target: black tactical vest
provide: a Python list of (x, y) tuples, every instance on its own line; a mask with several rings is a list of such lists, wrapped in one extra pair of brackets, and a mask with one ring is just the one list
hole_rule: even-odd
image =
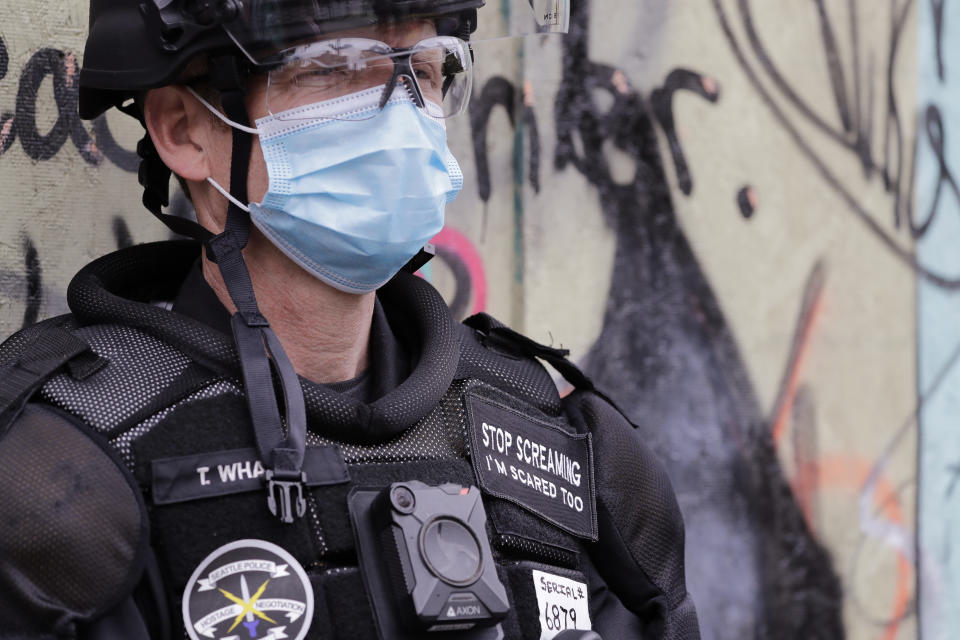
[[(535, 344), (482, 315), (462, 326), (453, 321), (441, 297), (424, 281), (402, 274), (377, 293), (412, 361), (412, 373), (397, 389), (367, 405), (302, 379), (308, 417), (306, 513), (289, 525), (271, 514), (231, 339), (155, 302), (171, 299), (199, 249), (191, 242), (137, 246), (100, 259), (82, 270), (68, 288), (71, 315), (53, 319), (13, 336), (0, 347), (0, 620), (27, 638), (80, 633), (104, 614), (129, 615), (132, 601), (153, 638), (200, 638), (378, 639), (369, 592), (358, 563), (356, 523), (351, 523), (350, 496), (358, 490), (377, 491), (399, 481), (481, 488), (486, 516), (486, 536), (511, 609), (501, 624), (504, 638), (537, 640), (564, 629), (593, 628), (605, 638), (698, 638), (696, 615), (684, 585), (682, 521), (667, 476), (627, 420), (580, 376), (577, 390), (562, 400), (536, 355), (557, 363), (570, 378), (579, 374), (553, 350)], [(456, 628), (457, 608), (447, 606), (449, 628)]]

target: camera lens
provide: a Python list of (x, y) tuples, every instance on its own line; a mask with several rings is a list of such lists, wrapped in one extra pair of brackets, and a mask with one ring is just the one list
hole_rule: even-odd
[(474, 535), (466, 526), (454, 519), (441, 517), (432, 521), (421, 530), (421, 553), (428, 568), (441, 580), (455, 586), (466, 586), (476, 581), (481, 573), (482, 561), (480, 546)]

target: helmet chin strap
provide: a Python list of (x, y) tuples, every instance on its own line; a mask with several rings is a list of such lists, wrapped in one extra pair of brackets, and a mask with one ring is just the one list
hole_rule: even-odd
[[(261, 459), (267, 469), (268, 509), (285, 523), (291, 523), (306, 512), (304, 488), (308, 480), (303, 470), (306, 433), (306, 411), (299, 379), (293, 366), (268, 322), (258, 308), (251, 279), (241, 251), (248, 243), (251, 224), (249, 214), (237, 204), (247, 202), (247, 177), (252, 149), (252, 134), (235, 126), (232, 130), (232, 144), (229, 201), (224, 232), (205, 240), (206, 256), (218, 265), (229, 294), (237, 310), (230, 321), (241, 365), (249, 410)], [(249, 115), (245, 105), (246, 85), (236, 56), (211, 59), (211, 76), (220, 92), (227, 117), (249, 129)], [(283, 394), (286, 428), (281, 417), (274, 386), (274, 375), (278, 378)]]

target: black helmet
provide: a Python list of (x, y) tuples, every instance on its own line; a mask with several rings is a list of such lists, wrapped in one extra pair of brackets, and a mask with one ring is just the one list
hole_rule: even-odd
[(447, 16), (443, 29), (448, 34), (467, 38), (476, 26), (476, 9), (484, 5), (486, 0), (144, 0), (91, 0), (88, 33), (80, 77), (79, 113), (82, 118), (91, 119), (145, 90), (173, 83), (189, 61), (199, 54), (244, 50), (253, 51), (336, 30), (394, 19)]
[[(175, 82), (188, 62), (199, 54), (263, 50), (300, 39), (346, 28), (375, 24), (393, 19), (438, 18), (438, 31), (466, 39), (476, 27), (476, 10), (485, 5), (486, 0), (143, 0), (91, 0), (88, 35), (80, 77), (79, 110), (81, 118), (91, 119), (143, 91)], [(537, 10), (544, 0), (512, 0), (517, 5), (523, 4), (527, 14)]]

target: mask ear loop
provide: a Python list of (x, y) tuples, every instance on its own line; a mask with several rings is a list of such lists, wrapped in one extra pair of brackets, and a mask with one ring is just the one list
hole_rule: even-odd
[(270, 105), (270, 98), (272, 91), (272, 76), (273, 76), (272, 72), (267, 72), (267, 87), (265, 97), (265, 106), (267, 113), (271, 116), (275, 116)]
[(238, 200), (225, 189), (211, 177), (209, 177), (205, 180), (234, 205), (247, 213), (251, 212), (249, 206), (245, 205)]
[(255, 135), (259, 135), (259, 130), (253, 127), (246, 126), (231, 119), (217, 109), (201, 96), (190, 86), (185, 86), (188, 92), (190, 93), (215, 116), (231, 127), (238, 130)]
[[(259, 135), (259, 130), (254, 128), (243, 125), (229, 118), (218, 110), (189, 86), (184, 87), (203, 105), (214, 115), (234, 129), (255, 135)], [(243, 211), (249, 213), (250, 209), (248, 205), (242, 203), (216, 181), (211, 176), (205, 180), (229, 201)]]

